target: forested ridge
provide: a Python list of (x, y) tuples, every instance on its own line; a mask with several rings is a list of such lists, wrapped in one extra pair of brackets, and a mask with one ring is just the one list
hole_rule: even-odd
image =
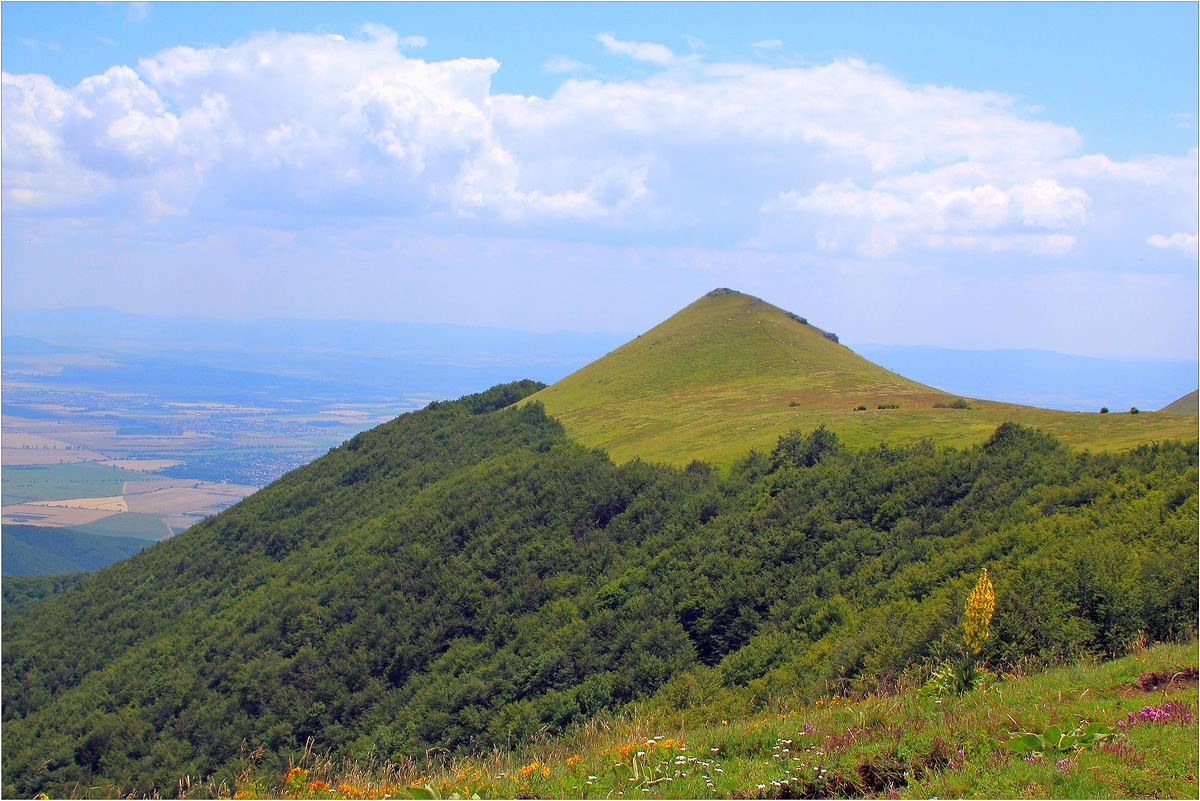
[(173, 794), (180, 777), (230, 772), (260, 746), (263, 764), (282, 766), (306, 744), (341, 755), (392, 758), (442, 747), (459, 753), (507, 745), (636, 702), (680, 709), (717, 702), (751, 704), (781, 693), (811, 699), (834, 688), (870, 687), (944, 658), (961, 642), (963, 601), (986, 565), (996, 585), (995, 634), (980, 657), (993, 663), (1089, 653), (1120, 654), (1142, 633), (1151, 640), (1193, 635), (1197, 624), (1197, 444), (1168, 442), (1102, 456), (1075, 451), (1032, 429), (1005, 423), (982, 445), (960, 451), (931, 445), (849, 449), (823, 428), (785, 435), (771, 453), (753, 452), (724, 471), (697, 462), (683, 469), (639, 462), (616, 465), (605, 453), (575, 445), (538, 403), (508, 407), (540, 386), (525, 381), (415, 412), (353, 439), (198, 527), (81, 580), (46, 600), (5, 616), (3, 659), (3, 791), (9, 797), (110, 783), (127, 790)]

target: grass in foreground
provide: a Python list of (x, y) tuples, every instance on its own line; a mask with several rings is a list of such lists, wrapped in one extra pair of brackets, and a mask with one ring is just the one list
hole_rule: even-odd
[[(182, 781), (179, 789), (185, 797), (354, 798), (496, 797), (501, 798), (803, 798), (858, 797), (915, 798), (941, 797), (1018, 798), (1197, 798), (1197, 643), (1186, 645), (1160, 645), (1111, 662), (1088, 661), (1023, 676), (1004, 675), (964, 695), (939, 698), (916, 689), (853, 700), (835, 696), (804, 707), (780, 701), (771, 712), (746, 720), (710, 720), (689, 726), (684, 720), (703, 720), (703, 709), (672, 715), (631, 714), (597, 720), (561, 738), (549, 738), (522, 749), (456, 759), (437, 757), (394, 764), (359, 762), (337, 765), (306, 752), (284, 776), (256, 774), (251, 754), (234, 784)], [(1052, 725), (1069, 732), (1091, 723), (1100, 723), (1113, 734), (1090, 749), (1018, 754), (1005, 746), (1015, 732), (1045, 733)]]

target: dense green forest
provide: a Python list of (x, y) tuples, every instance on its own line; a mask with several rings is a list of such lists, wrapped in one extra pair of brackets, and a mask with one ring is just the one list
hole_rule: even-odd
[(135, 554), (149, 545), (151, 541), (129, 537), (104, 536), (62, 528), (43, 526), (9, 524), (4, 526), (0, 538), (0, 548), (3, 552), (2, 572), (4, 576), (23, 576), (60, 574), (95, 570)]
[(84, 572), (44, 575), (31, 575), (5, 576), (2, 580), (2, 616), (14, 615), (54, 594), (62, 591), (85, 575)]
[(682, 710), (701, 703), (758, 704), (780, 694), (806, 698), (889, 682), (958, 653), (964, 601), (985, 565), (996, 585), (995, 634), (980, 657), (997, 666), (1023, 659), (1122, 653), (1137, 639), (1163, 640), (1194, 635), (1197, 624), (1197, 444), (1169, 442), (1101, 456), (1072, 450), (1036, 430), (1005, 423), (982, 445), (960, 450), (932, 446), (847, 448), (823, 428), (785, 435), (771, 452), (752, 452), (725, 471), (697, 462), (683, 469), (639, 462), (616, 465), (605, 453), (575, 445), (538, 403), (505, 408), (541, 386), (522, 381), (411, 413), (353, 439), (201, 525), (78, 581), (43, 601), (5, 614), (3, 660), (3, 795), (12, 797), (111, 783), (121, 789), (172, 795), (180, 777), (231, 773), (258, 747), (262, 764), (282, 768), (308, 741), (337, 755), (394, 758), (440, 748), (463, 753), (521, 742), (637, 701)]

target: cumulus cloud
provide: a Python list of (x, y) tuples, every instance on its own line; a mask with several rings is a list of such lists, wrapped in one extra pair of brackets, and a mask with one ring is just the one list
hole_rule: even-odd
[(546, 72), (553, 73), (564, 73), (577, 72), (588, 68), (583, 63), (568, 57), (558, 55), (550, 58), (543, 62), (542, 67)]
[(617, 40), (612, 33), (602, 33), (596, 37), (606, 48), (611, 53), (628, 56), (636, 60), (649, 62), (662, 65), (670, 65), (676, 63), (680, 60), (670, 49), (661, 44)]
[(827, 226), (818, 226), (820, 247), (830, 250), (852, 249), (866, 256), (888, 256), (903, 244), (929, 248), (983, 248), (989, 250), (1019, 250), (1032, 253), (1051, 254), (1066, 252), (1076, 240), (1070, 235), (1044, 232), (1085, 223), (1090, 199), (1084, 190), (1063, 187), (1054, 180), (1042, 178), (1001, 188), (991, 183), (972, 183), (962, 169), (928, 173), (916, 173), (880, 182), (870, 189), (862, 189), (851, 182), (821, 183), (808, 193), (781, 192), (776, 202), (765, 205), (765, 211), (788, 211), (813, 215), (828, 222)]
[[(697, 54), (679, 56), (664, 45), (597, 36), (608, 51), (663, 68), (635, 81), (568, 78), (551, 98), (492, 93), (496, 59), (423, 60), (404, 54), (424, 41), (369, 24), (355, 37), (261, 32), (228, 47), (170, 48), (131, 67), (119, 65), (67, 88), (35, 75), (3, 75), (3, 185), (6, 213), (123, 215), (154, 222), (319, 212), (326, 219), (363, 216), (420, 218), (470, 231), (478, 224), (523, 235), (541, 227), (584, 238), (619, 229), (724, 245), (789, 237), (788, 246), (879, 257), (909, 250), (963, 250), (1061, 255), (1131, 214), (1158, 214), (1169, 231), (1187, 227), (1166, 212), (1195, 216), (1196, 155), (1117, 162), (1099, 154), (1080, 154), (1081, 138), (1072, 128), (1030, 118), (1003, 94), (906, 83), (880, 67), (854, 59), (805, 68), (746, 63), (705, 63)], [(585, 65), (561, 57), (542, 65), (551, 72), (581, 73)], [(1127, 235), (1140, 246), (1154, 228)]]
[(1166, 249), (1175, 249), (1179, 250), (1195, 259), (1198, 253), (1197, 235), (1183, 232), (1177, 232), (1167, 236), (1156, 234), (1147, 238), (1147, 243), (1157, 248)]

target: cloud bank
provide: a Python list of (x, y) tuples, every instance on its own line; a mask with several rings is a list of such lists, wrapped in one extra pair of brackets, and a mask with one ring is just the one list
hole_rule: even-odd
[[(544, 63), (566, 79), (550, 98), (494, 93), (490, 83), (501, 64), (485, 57), (430, 61), (413, 56), (426, 40), (369, 24), (355, 36), (259, 33), (226, 47), (174, 47), (130, 66), (115, 66), (68, 88), (39, 75), (3, 75), (3, 198), (6, 236), (23, 248), (55, 240), (119, 254), (133, 242), (238, 260), (263, 276), (245, 291), (269, 292), (278, 276), (267, 255), (342, 264), (365, 263), (363, 281), (382, 287), (379, 265), (409, 253), (404, 280), (414, 285), (415, 264), (438, 264), (438, 253), (475, 251), (521, 261), (592, 262), (570, 243), (628, 256), (653, 247), (664, 264), (692, 260), (696, 286), (737, 281), (709, 264), (738, 265), (745, 289), (784, 274), (850, 276), (838, 291), (866, 293), (883, 280), (856, 284), (853, 275), (926, 275), (980, 275), (1052, 273), (1092, 287), (1121, 285), (1121, 279), (1095, 281), (1087, 274), (1170, 276), (1137, 284), (1175, 296), (1196, 282), (1197, 153), (1118, 161), (1085, 150), (1079, 132), (1043, 119), (1002, 93), (906, 83), (882, 67), (853, 59), (805, 67), (707, 61), (697, 53), (679, 55), (663, 45), (598, 34), (597, 54), (627, 61), (637, 78), (603, 79), (604, 68), (559, 56)], [(19, 296), (36, 282), (19, 276), (7, 284)], [(764, 39), (755, 48), (776, 51), (782, 42)], [(660, 270), (658, 288), (680, 273)]]
[(656, 44), (597, 37), (607, 51), (664, 68), (635, 81), (567, 80), (552, 98), (491, 94), (490, 79), (500, 65), (490, 58), (427, 62), (401, 52), (425, 42), (369, 25), (358, 39), (302, 34), (259, 34), (226, 48), (172, 48), (131, 67), (119, 66), (66, 88), (37, 75), (3, 75), (4, 201), (13, 211), (162, 219), (164, 209), (206, 214), (318, 212), (327, 215), (438, 215), (460, 220), (495, 219), (522, 224), (521, 231), (546, 230), (565, 220), (576, 237), (608, 226), (675, 231), (682, 240), (724, 234), (727, 245), (799, 224), (790, 246), (890, 256), (900, 248), (1014, 248), (1036, 255), (1068, 252), (1095, 219), (1112, 213), (1102, 199), (1129, 186), (1150, 190), (1164, 212), (1194, 201), (1195, 158), (1162, 158), (1143, 164), (1088, 163), (1075, 130), (1028, 117), (1005, 95), (906, 84), (878, 67), (854, 59), (808, 68), (778, 68), (748, 64), (705, 64)]

